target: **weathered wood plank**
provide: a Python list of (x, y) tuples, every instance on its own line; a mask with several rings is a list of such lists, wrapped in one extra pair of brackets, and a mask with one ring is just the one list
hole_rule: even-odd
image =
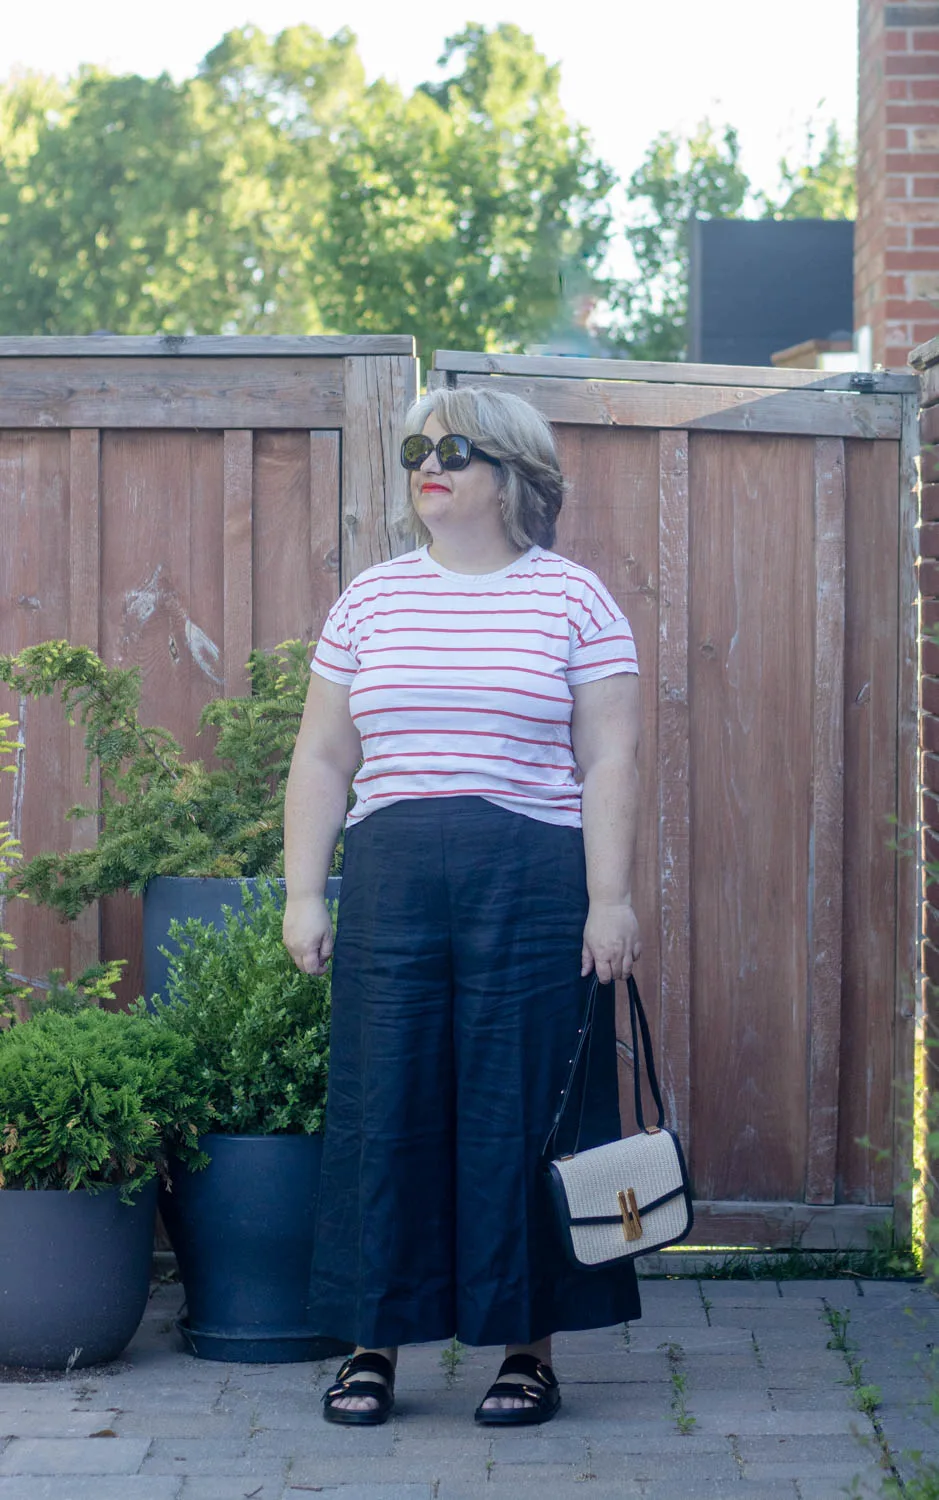
[(88, 336), (0, 336), (0, 358), (57, 358), (88, 357), (124, 358), (141, 356), (214, 358), (305, 357), (333, 359), (358, 355), (415, 355), (415, 341), (412, 335), (198, 335), (191, 336), (161, 335), (151, 336), (92, 335)]
[[(845, 800), (843, 879), (842, 1004), (839, 1110), (838, 1196), (843, 1203), (884, 1203), (893, 1201), (892, 1112), (900, 1103), (893, 1088), (896, 921), (894, 825), (897, 804), (898, 524), (896, 512), (898, 445), (849, 442), (846, 447)], [(858, 1143), (869, 1138), (871, 1148)]]
[(912, 1191), (909, 1167), (913, 1154), (912, 1111), (908, 1103), (913, 1099), (916, 1027), (918, 963), (922, 910), (919, 900), (923, 861), (922, 843), (914, 834), (918, 821), (918, 787), (916, 754), (918, 739), (917, 580), (916, 563), (919, 510), (917, 460), (919, 449), (919, 417), (915, 397), (904, 398), (903, 426), (899, 449), (898, 544), (897, 802), (896, 817), (906, 855), (895, 860), (896, 938), (893, 1076), (897, 1084), (894, 1123), (894, 1202), (898, 1235), (908, 1239), (912, 1230)]
[(343, 375), (342, 446), (342, 501), (341, 584), (343, 588), (363, 569), (406, 550), (407, 544), (395, 530), (395, 512), (404, 499), (405, 474), (400, 465), (397, 449), (403, 415), (416, 395), (417, 370), (414, 361), (400, 357), (378, 359), (369, 357), (345, 360)]
[(95, 358), (47, 360), (24, 357), (0, 362), (0, 427), (77, 428), (285, 428), (338, 427), (342, 409), (342, 361), (338, 359), (275, 359), (230, 358), (214, 364), (209, 360), (178, 358), (169, 363), (149, 357), (112, 360)]
[(551, 422), (629, 426), (813, 436), (861, 437), (871, 439), (900, 437), (901, 399), (898, 395), (866, 396), (836, 391), (821, 394), (799, 390), (757, 391), (742, 387), (718, 387), (671, 385), (641, 385), (637, 383), (567, 379), (540, 380), (521, 376), (458, 375), (457, 385), (468, 386), (490, 383), (495, 388), (511, 391), (534, 404)]
[[(818, 1205), (757, 1201), (711, 1200), (694, 1203), (695, 1224), (691, 1235), (681, 1246), (729, 1246), (753, 1249), (799, 1249), (807, 1251), (864, 1250), (869, 1249), (869, 1232), (890, 1223), (894, 1213), (890, 1206), (858, 1205)], [(645, 1268), (647, 1257), (638, 1262), (640, 1269)]]
[(249, 689), (247, 663), (253, 644), (253, 494), (254, 436), (251, 431), (227, 430), (224, 437), (224, 522), (222, 543), (224, 576), (223, 631), (224, 691), (226, 697), (243, 696)]
[(657, 773), (660, 907), (659, 924), (661, 1003), (660, 1073), (668, 1117), (680, 1135), (686, 1155), (691, 1155), (690, 1043), (691, 960), (690, 947), (691, 888), (690, 843), (690, 757), (688, 675), (689, 614), (688, 601), (689, 526), (688, 433), (665, 430), (659, 436), (659, 543), (658, 736)]
[(908, 355), (908, 362), (915, 370), (920, 371), (926, 369), (939, 362), (939, 336), (914, 347)]
[[(433, 355), (433, 373), (524, 375), (533, 378), (572, 378), (584, 380), (616, 380), (658, 384), (709, 385), (780, 389), (801, 388), (816, 391), (857, 390), (857, 372), (825, 372), (767, 367), (596, 359), (565, 356), (527, 356), (497, 353), (438, 350)], [(877, 394), (916, 392), (916, 375), (893, 371), (879, 371), (863, 378)]]
[(269, 651), (287, 639), (313, 640), (338, 592), (339, 520), (339, 433), (294, 431), (260, 433), (255, 436), (253, 550), (256, 562), (253, 578), (254, 647)]
[(341, 506), (340, 483), (340, 434), (336, 432), (310, 432), (310, 475), (309, 498), (310, 530), (310, 565), (315, 584), (311, 601), (311, 641), (318, 637), (328, 609), (338, 596), (340, 585), (340, 550)]
[[(94, 430), (81, 430), (70, 433), (69, 488), (69, 549), (68, 638), (71, 646), (85, 646), (97, 653), (99, 649), (100, 581), (100, 434)], [(71, 977), (100, 961), (100, 906), (96, 901), (69, 924)], [(89, 786), (85, 782), (85, 753), (82, 733), (75, 727), (69, 735), (69, 803), (97, 806), (101, 797), (95, 773)], [(71, 850), (77, 851), (93, 847), (97, 839), (94, 819), (73, 820), (69, 826)]]
[(810, 839), (808, 1010), (809, 1034), (808, 1130), (805, 1197), (808, 1203), (834, 1203), (837, 1153), (842, 971), (842, 909), (844, 789), (845, 472), (844, 444), (835, 438), (818, 441), (815, 452), (815, 642), (813, 724), (813, 764)]

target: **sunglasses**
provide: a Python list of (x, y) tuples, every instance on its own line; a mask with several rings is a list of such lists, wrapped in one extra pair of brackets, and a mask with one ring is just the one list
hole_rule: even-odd
[(407, 436), (402, 442), (400, 460), (403, 467), (410, 471), (418, 471), (432, 452), (436, 452), (441, 469), (445, 471), (458, 471), (466, 468), (475, 456), (497, 467), (500, 461), (489, 455), (472, 443), (470, 439), (460, 434), (446, 434), (435, 444), (424, 433)]

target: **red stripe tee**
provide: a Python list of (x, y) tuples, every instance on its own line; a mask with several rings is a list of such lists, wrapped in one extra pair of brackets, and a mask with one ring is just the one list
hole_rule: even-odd
[(357, 798), (346, 826), (393, 802), (421, 797), (478, 795), (497, 805), (546, 822), (576, 827), (581, 825), (581, 792), (571, 743), (572, 687), (615, 674), (639, 671), (629, 623), (605, 587), (591, 571), (536, 545), (506, 568), (487, 575), (453, 573), (433, 561), (425, 547), (363, 571), (330, 609), (316, 648), (311, 670), (350, 689), (350, 713), (362, 739), (363, 763), (353, 783)]

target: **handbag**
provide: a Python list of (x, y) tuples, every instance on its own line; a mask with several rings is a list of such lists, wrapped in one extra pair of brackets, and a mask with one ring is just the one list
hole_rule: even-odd
[[(693, 1225), (692, 1197), (684, 1156), (676, 1133), (667, 1128), (656, 1074), (649, 1028), (634, 978), (630, 975), (628, 985), (633, 1053), (635, 1113), (639, 1133), (592, 1149), (578, 1151), (589, 1073), (589, 1060), (599, 981), (594, 975), (568, 1081), (544, 1148), (547, 1178), (554, 1211), (567, 1257), (582, 1268), (599, 1268), (655, 1251), (686, 1238)], [(558, 1135), (582, 1058), (586, 1065), (581, 1094), (577, 1133), (571, 1153), (555, 1156)], [(646, 1071), (657, 1112), (657, 1124), (645, 1126), (642, 1106), (637, 1025), (641, 1032)]]

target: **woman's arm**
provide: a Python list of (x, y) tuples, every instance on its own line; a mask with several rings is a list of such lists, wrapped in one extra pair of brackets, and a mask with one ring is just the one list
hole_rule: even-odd
[(633, 867), (636, 839), (638, 792), (639, 681), (637, 675), (622, 673), (573, 687), (572, 741), (575, 758), (583, 774), (582, 811), (589, 903), (583, 950), (583, 975), (595, 970), (601, 982), (627, 977), (641, 952), (638, 926), (633, 907)]
[(349, 689), (312, 674), (286, 788), (284, 841), (287, 899), (284, 920), (284, 942), (298, 967), (306, 973), (322, 974), (333, 951), (333, 927), (325, 901), (325, 886), (335, 846), (344, 821), (349, 784), (361, 759), (361, 743), (349, 710)]

